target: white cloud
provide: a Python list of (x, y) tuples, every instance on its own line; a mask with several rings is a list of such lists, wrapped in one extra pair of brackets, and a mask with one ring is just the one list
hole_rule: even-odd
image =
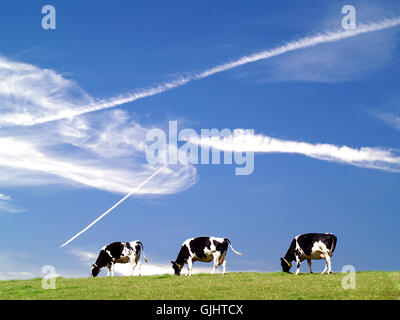
[(369, 76), (374, 72), (393, 63), (395, 55), (397, 43), (397, 29), (381, 33), (374, 33), (366, 35), (361, 38), (357, 38), (345, 41), (339, 45), (330, 43), (322, 46), (309, 48), (307, 50), (297, 51), (290, 54), (279, 57), (272, 63), (265, 63), (265, 66), (254, 71), (255, 75), (267, 81), (294, 81), (317, 82), (333, 83), (356, 80), (365, 78)]
[(370, 113), (379, 119), (385, 122), (394, 128), (398, 130), (400, 130), (400, 117), (396, 115), (389, 113), (387, 113), (374, 111)]
[(11, 199), (11, 197), (10, 196), (6, 196), (6, 195), (0, 193), (0, 200), (3, 200), (7, 201)]
[[(87, 94), (75, 83), (52, 70), (42, 69), (28, 64), (16, 62), (0, 57), (0, 143), (0, 185), (28, 185), (66, 183), (78, 186), (84, 186), (119, 193), (128, 193), (157, 169), (147, 163), (145, 156), (146, 149), (145, 138), (148, 129), (131, 119), (127, 113), (119, 110), (114, 110), (73, 118), (77, 110), (94, 103), (94, 99)], [(165, 194), (178, 192), (188, 188), (196, 182), (196, 171), (194, 167), (177, 165), (167, 169), (137, 193), (144, 194)], [(47, 122), (48, 119), (58, 118), (60, 114), (63, 121)], [(13, 126), (13, 125), (34, 124), (36, 126)]]
[(0, 94), (3, 105), (8, 109), (0, 117), (0, 125), (14, 125), (27, 126), (75, 117), (75, 116), (114, 107), (143, 98), (155, 95), (184, 85), (192, 81), (201, 79), (254, 62), (278, 56), (301, 49), (313, 47), (320, 44), (334, 42), (360, 35), (392, 28), (400, 25), (400, 18), (386, 19), (376, 23), (364, 24), (358, 23), (356, 30), (343, 30), (323, 33), (299, 39), (278, 47), (242, 57), (236, 60), (218, 65), (196, 74), (190, 74), (148, 89), (140, 90), (124, 95), (109, 99), (95, 99), (91, 97), (82, 90), (71, 80), (67, 80), (52, 70), (42, 69), (27, 64), (12, 62), (0, 56)]
[[(282, 55), (276, 59), (272, 63), (268, 61), (251, 70), (251, 75), (265, 81), (293, 81), (314, 82), (333, 83), (365, 79), (378, 70), (387, 67), (396, 61), (399, 28), (393, 28), (384, 32), (372, 32), (359, 37), (353, 37), (338, 43), (328, 43), (315, 47), (310, 47), (305, 50), (298, 50), (286, 55)], [(357, 25), (361, 21), (374, 21), (378, 17), (393, 17), (400, 9), (399, 5), (393, 3), (389, 6), (368, 1), (357, 3), (356, 8)], [(340, 8), (337, 3), (331, 2), (323, 14), (318, 19), (304, 22), (307, 26), (311, 24), (314, 29), (329, 30), (340, 27), (341, 21)]]
[[(175, 274), (171, 264), (155, 263), (151, 263), (147, 264), (142, 262), (141, 273), (143, 276), (150, 275)], [(130, 276), (132, 272), (132, 267), (128, 264), (115, 264), (115, 272), (123, 276)], [(210, 263), (205, 265), (209, 267), (199, 264), (194, 264), (193, 269), (193, 274), (204, 273), (211, 273), (214, 264)], [(186, 275), (187, 270), (182, 269), (182, 275)], [(138, 273), (137, 267), (132, 275), (137, 275)], [(222, 268), (220, 267), (218, 272), (222, 272)]]
[(5, 195), (1, 193), (0, 194), (0, 212), (3, 211), (3, 212), (12, 213), (19, 213), (24, 212), (27, 210), (18, 208), (15, 206), (11, 197), (12, 196)]
[(1, 281), (14, 280), (19, 280), (30, 279), (34, 278), (38, 276), (38, 274), (29, 272), (18, 272), (4, 271), (0, 271), (0, 279)]
[[(35, 255), (35, 261), (31, 256), (17, 252), (9, 253), (2, 253), (0, 256), (0, 280), (19, 280), (43, 277), (42, 270), (43, 266), (50, 264), (46, 262), (41, 263), (36, 260), (41, 258)], [(86, 278), (90, 277), (90, 269), (98, 255), (92, 252), (78, 248), (70, 248), (67, 252), (77, 258), (78, 263), (72, 263), (70, 268), (66, 269), (57, 264), (54, 265), (57, 276), (68, 278)], [(169, 274), (173, 274), (172, 264), (168, 263), (154, 261), (148, 256), (150, 263), (145, 263), (141, 257), (141, 274), (144, 276)], [(194, 263), (193, 268), (193, 274), (202, 273), (212, 273), (213, 263)], [(126, 264), (115, 264), (115, 275), (130, 276), (132, 273), (132, 266), (128, 263)], [(105, 276), (107, 273), (107, 268), (103, 268), (99, 276)], [(184, 276), (187, 271), (186, 266), (182, 271), (181, 275)], [(217, 268), (217, 273), (222, 273), (222, 266)], [(138, 269), (136, 268), (133, 275), (138, 276)]]
[[(32, 65), (16, 62), (0, 57), (0, 159), (0, 185), (28, 185), (58, 183), (67, 183), (120, 193), (128, 193), (157, 169), (146, 162), (144, 138), (148, 129), (131, 119), (127, 113), (119, 110), (90, 114), (85, 113), (109, 108), (166, 91), (191, 81), (200, 79), (253, 62), (281, 55), (285, 53), (315, 46), (322, 43), (333, 42), (363, 34), (395, 27), (400, 24), (400, 18), (364, 25), (358, 25), (357, 30), (329, 32), (301, 39), (270, 50), (264, 51), (213, 67), (197, 74), (189, 75), (155, 87), (107, 100), (95, 99), (82, 90), (77, 84), (52, 70), (42, 69)], [(282, 145), (286, 146), (290, 143), (294, 149), (298, 150), (296, 143), (309, 150), (303, 152), (309, 156), (326, 160), (343, 162), (374, 168), (382, 168), (393, 160), (398, 160), (388, 151), (371, 148), (356, 150), (350, 148), (321, 145), (310, 147), (307, 143), (286, 142)], [(197, 178), (196, 169), (189, 165), (179, 165), (165, 170), (141, 190), (141, 194), (167, 194), (181, 191), (193, 185)], [(345, 158), (362, 156), (366, 159), (360, 160)]]
[(243, 130), (236, 130), (234, 134), (228, 137), (222, 138), (217, 137), (203, 138), (191, 138), (189, 141), (194, 144), (204, 145), (225, 151), (242, 152), (278, 153), (301, 154), (316, 159), (347, 164), (360, 167), (384, 170), (395, 172), (400, 172), (400, 157), (392, 151), (378, 148), (365, 147), (359, 148), (353, 148), (346, 146), (339, 146), (319, 143), (315, 144), (304, 142), (284, 140), (262, 135), (252, 135), (248, 134)]
[[(46, 275), (42, 272), (42, 268), (46, 265), (52, 265), (43, 261), (41, 265), (39, 254), (33, 257), (29, 255), (14, 251), (12, 252), (3, 252), (0, 256), (0, 281), (13, 280), (23, 280), (35, 278), (42, 278)], [(72, 268), (69, 270), (64, 269), (60, 266), (55, 265), (56, 277), (74, 278), (87, 277), (90, 273), (86, 270), (82, 272), (82, 268)]]
[[(53, 176), (59, 179), (63, 179), (68, 182), (113, 192), (124, 193), (128, 193), (137, 185), (153, 173), (156, 169), (143, 161), (134, 163), (128, 163), (124, 165), (121, 159), (111, 158), (114, 162), (111, 167), (109, 158), (106, 162), (103, 158), (96, 158), (94, 157), (86, 159), (82, 157), (71, 158), (71, 152), (68, 152), (69, 159), (68, 160), (65, 150), (63, 155), (55, 156), (49, 156), (42, 152), (34, 143), (27, 141), (23, 141), (9, 137), (7, 138), (0, 138), (0, 166), (10, 168), (26, 171), (26, 175), (44, 174)], [(190, 166), (177, 166), (176, 170), (169, 169), (165, 170), (147, 185), (137, 192), (140, 194), (160, 194), (173, 193), (184, 189), (192, 185), (195, 181), (195, 169)], [(24, 180), (13, 181), (13, 184), (24, 185)]]
[(28, 126), (50, 122), (63, 119), (71, 119), (76, 116), (113, 107), (142, 98), (158, 94), (184, 84), (189, 80), (183, 78), (148, 89), (136, 91), (125, 96), (116, 97), (108, 100), (102, 99), (95, 99), (81, 89), (76, 83), (71, 80), (66, 79), (60, 74), (52, 70), (46, 69), (41, 69), (32, 65), (12, 61), (0, 56), (0, 96), (1, 100), (0, 109), (1, 113), (0, 118), (0, 126)]
[[(143, 261), (143, 257), (141, 257), (141, 275), (152, 275), (173, 274), (173, 269), (171, 264), (165, 263), (161, 263), (157, 262), (153, 263), (149, 257), (150, 263), (146, 263)], [(79, 261), (89, 269), (92, 264), (97, 260), (98, 254), (81, 249), (77, 248), (71, 248), (67, 252), (78, 258)], [(114, 270), (116, 274), (124, 276), (130, 276), (132, 273), (132, 269), (131, 264), (127, 263), (125, 264), (115, 264)], [(202, 264), (196, 264), (193, 269), (193, 273), (210, 273), (212, 270), (212, 263), (206, 265)], [(132, 275), (138, 275), (138, 271), (137, 267)], [(105, 274), (107, 269), (104, 267), (103, 274)]]
[(249, 56), (245, 56), (237, 60), (213, 67), (195, 76), (196, 79), (201, 79), (217, 73), (232, 69), (246, 64), (270, 58), (301, 49), (313, 47), (320, 44), (333, 42), (358, 36), (359, 35), (391, 28), (400, 25), (400, 18), (394, 19), (386, 19), (380, 22), (363, 25), (364, 24), (359, 24), (355, 30), (342, 30), (334, 32), (328, 32), (308, 37), (303, 38), (297, 41), (290, 42), (285, 45), (272, 49), (253, 54)]
[(0, 57), (0, 90), (1, 102), (0, 109), (3, 113), (0, 117), (0, 123), (5, 124), (20, 124), (35, 123), (39, 119), (51, 117), (50, 115), (61, 114), (66, 118), (70, 117), (70, 113), (80, 105), (86, 105), (92, 103), (93, 99), (76, 85), (73, 81), (66, 79), (61, 75), (52, 70), (39, 68), (29, 64), (11, 61), (3, 57)]
[(68, 252), (69, 253), (72, 255), (76, 256), (79, 260), (79, 261), (87, 263), (94, 263), (98, 255), (92, 252), (87, 251), (82, 249), (75, 248), (71, 248)]

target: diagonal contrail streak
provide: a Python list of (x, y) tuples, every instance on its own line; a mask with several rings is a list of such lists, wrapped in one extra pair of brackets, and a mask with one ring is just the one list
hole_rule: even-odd
[(68, 109), (52, 115), (25, 120), (6, 119), (9, 125), (23, 125), (27, 126), (37, 124), (68, 118), (84, 114), (114, 107), (140, 99), (156, 95), (184, 85), (192, 81), (203, 79), (216, 74), (222, 72), (250, 63), (281, 55), (289, 52), (314, 46), (325, 43), (333, 42), (350, 38), (363, 34), (392, 28), (400, 25), (400, 17), (391, 19), (385, 19), (379, 22), (367, 24), (359, 24), (356, 29), (322, 33), (314, 36), (305, 37), (300, 39), (275, 48), (259, 52), (251, 55), (245, 56), (233, 61), (215, 66), (197, 74), (190, 74), (169, 82), (163, 83), (149, 89), (139, 90), (132, 93), (109, 99), (99, 100), (88, 105), (78, 107), (74, 110)]
[(115, 204), (91, 223), (85, 228), (79, 232), (70, 239), (61, 245), (60, 247), (63, 247), (67, 245), (90, 228), (118, 206), (133, 194), (135, 193), (143, 186), (154, 177), (158, 174), (165, 168), (168, 166), (166, 165), (163, 166), (156, 171), (149, 177), (123, 198)]
[(367, 33), (391, 28), (400, 25), (400, 17), (393, 19), (386, 19), (380, 22), (363, 25), (359, 25), (355, 30), (349, 30), (333, 32), (328, 32), (309, 37), (306, 37), (299, 40), (290, 42), (285, 45), (253, 54), (249, 56), (245, 56), (237, 60), (231, 62), (216, 66), (198, 74), (193, 78), (198, 79), (202, 79), (221, 72), (225, 71), (250, 63), (281, 55), (288, 52), (315, 46), (319, 44), (333, 42), (353, 37)]

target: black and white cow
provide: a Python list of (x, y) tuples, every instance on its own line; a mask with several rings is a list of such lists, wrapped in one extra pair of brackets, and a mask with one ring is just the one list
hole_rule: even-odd
[(226, 274), (226, 252), (227, 254), (228, 244), (234, 252), (239, 255), (243, 255), (242, 254), (234, 250), (229, 239), (225, 238), (209, 237), (197, 237), (188, 239), (183, 243), (179, 253), (175, 261), (171, 261), (175, 274), (179, 276), (182, 269), (185, 263), (188, 265), (188, 271), (187, 276), (191, 276), (192, 272), (192, 265), (194, 261), (209, 262), (214, 261), (213, 272), (214, 275), (217, 267), (222, 264), (223, 268), (223, 274)]
[(138, 267), (139, 275), (141, 275), (141, 270), (140, 255), (143, 250), (143, 256), (147, 264), (148, 262), (144, 254), (144, 249), (143, 244), (139, 241), (134, 241), (132, 242), (114, 242), (105, 246), (101, 249), (98, 257), (96, 261), (92, 266), (91, 271), (92, 276), (96, 277), (99, 273), (102, 267), (107, 267), (108, 269), (107, 277), (108, 275), (114, 276), (114, 263), (130, 263), (132, 267), (132, 276), (136, 266)]
[(309, 233), (307, 234), (299, 235), (294, 238), (284, 258), (280, 258), (283, 272), (288, 272), (292, 266), (292, 261), (296, 261), (297, 266), (296, 275), (298, 275), (300, 271), (300, 265), (303, 260), (307, 259), (308, 264), (310, 269), (310, 273), (312, 273), (311, 260), (315, 260), (326, 259), (326, 264), (322, 274), (324, 274), (328, 269), (328, 273), (332, 273), (331, 266), (331, 258), (335, 249), (337, 241), (337, 237), (331, 233)]

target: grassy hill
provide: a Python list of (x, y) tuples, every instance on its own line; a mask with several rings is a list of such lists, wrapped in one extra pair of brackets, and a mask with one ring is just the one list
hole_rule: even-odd
[(346, 275), (339, 273), (329, 275), (311, 274), (301, 274), (297, 276), (284, 273), (254, 273), (246, 272), (223, 275), (197, 274), (191, 277), (167, 275), (152, 276), (85, 278), (74, 279), (56, 278), (56, 290), (42, 290), (42, 279), (6, 281), (0, 281), (0, 299), (104, 299), (176, 300), (205, 299), (211, 300), (218, 299), (224, 300), (235, 299), (254, 299), (258, 300), (271, 299), (373, 299), (400, 300), (400, 272), (390, 272), (370, 271), (356, 273), (356, 289), (343, 290), (342, 285), (342, 279)]

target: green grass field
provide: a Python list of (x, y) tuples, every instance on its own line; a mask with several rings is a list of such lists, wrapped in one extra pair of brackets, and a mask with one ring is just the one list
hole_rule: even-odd
[(74, 279), (56, 278), (56, 290), (42, 290), (42, 279), (6, 281), (0, 281), (0, 299), (38, 299), (42, 300), (55, 299), (66, 299), (70, 300), (85, 299), (93, 299), (97, 300), (108, 299), (171, 300), (188, 300), (192, 299), (201, 300), (224, 300), (237, 299), (241, 300), (252, 299), (258, 300), (273, 299), (324, 299), (355, 300), (369, 299), (400, 300), (400, 272), (390, 272), (371, 271), (356, 273), (356, 289), (342, 289), (342, 279), (346, 275), (339, 273), (329, 275), (311, 274), (304, 274), (297, 275), (283, 273), (254, 273), (246, 272), (223, 275), (197, 274), (190, 277), (182, 276), (178, 277), (171, 275), (150, 276), (85, 278)]

